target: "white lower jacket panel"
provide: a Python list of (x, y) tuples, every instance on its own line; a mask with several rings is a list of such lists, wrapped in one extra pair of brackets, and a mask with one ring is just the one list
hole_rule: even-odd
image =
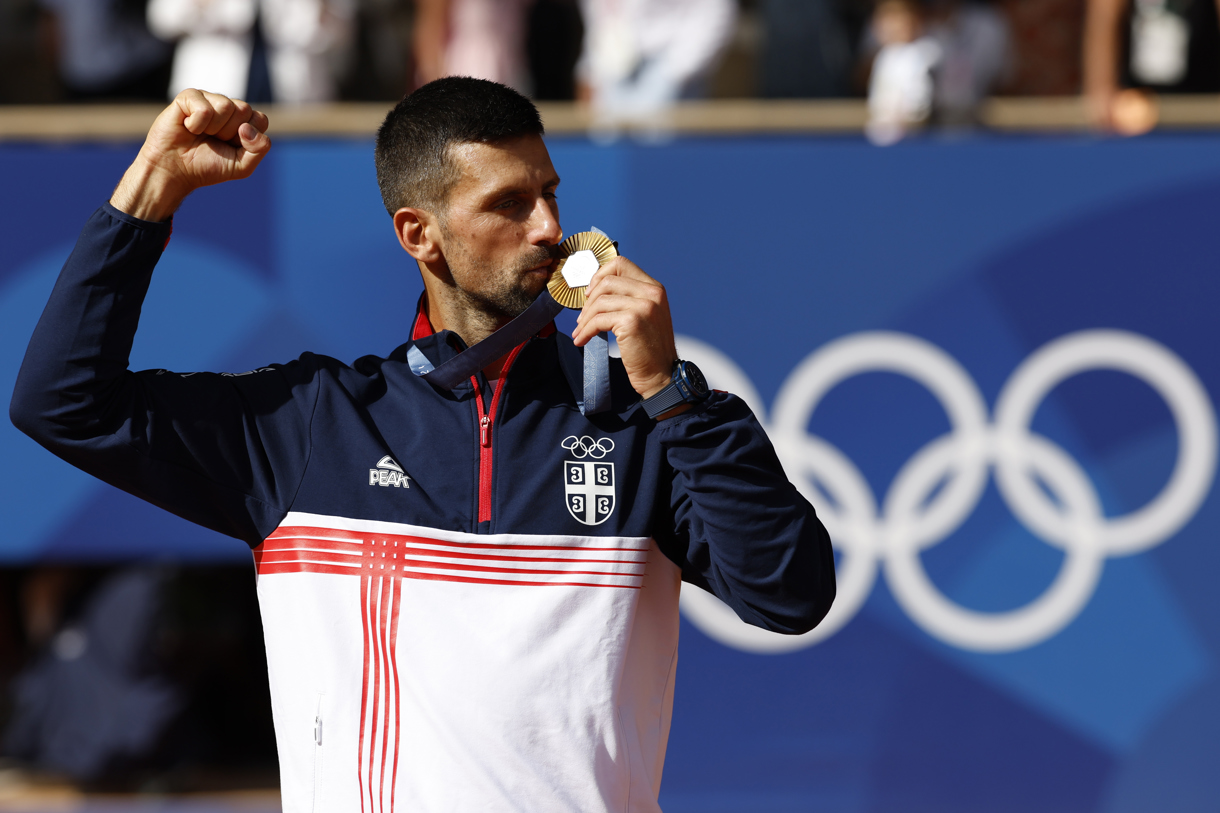
[(461, 534), (397, 524), (293, 513), (255, 552), (278, 746), (284, 813), (426, 811), (656, 811), (677, 663), (679, 572), (650, 539)]

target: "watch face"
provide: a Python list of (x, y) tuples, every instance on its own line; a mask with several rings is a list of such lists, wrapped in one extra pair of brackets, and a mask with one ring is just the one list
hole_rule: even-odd
[(683, 375), (691, 390), (692, 394), (700, 398), (705, 397), (709, 392), (709, 388), (703, 375), (696, 365), (688, 361), (682, 363), (682, 369)]

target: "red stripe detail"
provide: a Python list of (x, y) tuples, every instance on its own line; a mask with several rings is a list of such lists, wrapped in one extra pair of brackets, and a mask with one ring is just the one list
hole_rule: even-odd
[[(539, 582), (491, 579), (457, 576), (445, 574), (422, 573), (411, 571), (404, 571), (399, 578), (418, 580), (442, 581), (477, 584), (486, 584), (516, 586), (572, 586), (601, 587), (621, 589), (641, 589), (640, 585), (605, 584), (559, 581)], [(639, 575), (630, 578), (641, 578)]]
[[(544, 557), (516, 556), (501, 554), (483, 554), (460, 551), (441, 551), (430, 549), (411, 547), (395, 548), (395, 552), (403, 554), (402, 560), (386, 559), (387, 564), (399, 561), (407, 561), (406, 556), (410, 554), (419, 556), (484, 560), (511, 562), (540, 562), (602, 563), (623, 564), (645, 564), (646, 559), (597, 559), (581, 557)], [(301, 555), (292, 560), (308, 561), (316, 557), (314, 555)], [(319, 559), (323, 554), (317, 554)]]
[(357, 568), (334, 565), (305, 562), (266, 563), (258, 572), (262, 575), (266, 575), (290, 573), (317, 573), (335, 575), (361, 575), (361, 569)]
[[(623, 579), (642, 578), (643, 573), (589, 571), (565, 570), (546, 570), (499, 568), (490, 568), (453, 564), (419, 563), (410, 569), (401, 568), (393, 571), (377, 571), (375, 577), (387, 577), (392, 579), (411, 578), (413, 573), (418, 573), (422, 570), (458, 570), (484, 572), (506, 575), (526, 574), (535, 575), (596, 575)], [(306, 563), (285, 563), (266, 567), (260, 572), (264, 575), (299, 573), (321, 573), (339, 575), (357, 575), (352, 569)], [(528, 585), (539, 584), (574, 584), (576, 583), (554, 581), (542, 582), (508, 580), (496, 583)], [(615, 586), (613, 585), (586, 585), (590, 586)], [(367, 578), (373, 575), (365, 573)]]
[[(441, 545), (454, 547), (517, 550), (594, 551), (613, 551), (646, 552), (648, 547), (614, 547), (559, 545), (524, 545), (488, 542), (458, 542), (429, 537), (371, 532), (336, 530), (303, 526), (286, 526), (278, 529), (266, 539), (263, 545), (269, 545), (268, 549), (288, 550), (293, 548), (281, 543), (287, 541), (301, 541), (356, 545), (362, 556), (371, 541), (375, 547), (377, 541), (396, 542), (407, 544)], [(309, 533), (319, 531), (343, 536), (332, 536), (319, 539)], [(388, 545), (379, 546), (388, 551), (393, 549)]]
[(311, 548), (336, 552), (347, 552), (362, 556), (368, 544), (363, 536), (353, 534), (349, 539), (341, 539), (329, 537), (317, 537), (309, 534), (289, 535), (277, 532), (265, 540), (263, 544), (266, 551), (289, 550), (304, 548)]
[[(430, 562), (425, 560), (405, 559), (401, 561), (401, 568), (413, 568), (436, 569), (482, 572), (510, 574), (555, 575), (592, 575), (633, 577), (642, 575), (642, 573), (628, 573), (578, 570), (557, 570), (522, 568), (504, 568), (467, 564)], [(378, 571), (378, 576), (392, 575)]]
[(396, 647), (398, 631), (399, 612), (401, 604), (401, 591), (402, 585), (400, 580), (394, 580), (393, 605), (391, 618), (390, 647), (391, 665), (394, 679), (393, 686), (395, 695), (394, 756), (392, 776), (390, 812), (393, 813), (394, 808), (398, 765), (398, 748), (400, 733), (400, 706), (398, 673), (396, 659)]
[(368, 601), (370, 577), (364, 576), (361, 580), (361, 611), (363, 631), (363, 671), (358, 756), (358, 778), (360, 790), (361, 810), (364, 813), (364, 780), (362, 764), (363, 759), (366, 712), (367, 706), (369, 662), (369, 642)]
[[(402, 554), (404, 561), (408, 554), (425, 557), (453, 558), (510, 562), (534, 562), (538, 563), (553, 562), (630, 564), (644, 564), (647, 559), (614, 558), (604, 559), (585, 557), (529, 556), (489, 553), (473, 553), (460, 550), (453, 551), (405, 546), (388, 550), (393, 554), (392, 558), (381, 557), (388, 563), (399, 561), (398, 554)], [(363, 556), (345, 553), (338, 553), (300, 548), (273, 551), (260, 558), (264, 566), (291, 562), (320, 563), (353, 567), (362, 567)]]
[[(290, 526), (279, 529), (255, 550), (259, 574), (313, 573), (388, 578), (396, 585), (401, 578), (481, 584), (528, 586), (570, 586), (640, 588), (630, 584), (599, 584), (567, 579), (588, 575), (628, 581), (641, 579), (647, 560), (634, 557), (594, 558), (582, 555), (604, 551), (641, 555), (646, 549), (630, 547), (582, 547), (558, 545), (516, 545), (473, 542), (453, 542), (417, 536), (380, 534), (367, 538), (356, 532), (301, 526)], [(624, 572), (509, 566), (567, 563), (578, 565), (612, 564), (626, 566)], [(381, 670), (390, 668), (383, 653), (373, 652), (374, 687), (379, 686)], [(383, 618), (374, 618), (369, 640), (385, 633)], [(525, 576), (569, 577), (565, 579), (538, 580), (494, 578), (488, 576)], [(567, 556), (524, 556), (512, 554), (537, 551), (563, 553)], [(380, 689), (375, 689), (373, 715), (381, 702)], [(367, 614), (376, 604), (362, 608), (363, 621), (368, 629)], [(460, 571), (487, 576), (460, 575), (444, 571)], [(369, 759), (373, 760), (377, 740), (370, 746)], [(362, 701), (363, 713), (367, 713), (367, 689)], [(460, 559), (468, 562), (448, 562), (440, 559)], [(382, 599), (366, 596), (365, 601)], [(366, 672), (370, 655), (366, 653)], [(370, 795), (372, 766), (370, 762)], [(384, 556), (376, 556), (379, 548)]]
[[(345, 553), (339, 553), (321, 550), (313, 550), (306, 548), (294, 548), (290, 549), (270, 551), (261, 558), (264, 564), (275, 564), (293, 561), (310, 562), (319, 562), (338, 565), (350, 564), (359, 567), (363, 558), (361, 554)], [(454, 556), (458, 555), (455, 551)]]
[(381, 739), (382, 745), (378, 800), (380, 810), (384, 812), (384, 783), (386, 759), (388, 747), (390, 702), (393, 691), (390, 680), (386, 635), (388, 631), (388, 624), (389, 604), (391, 600), (393, 582), (388, 582), (383, 579), (379, 612), (379, 640), (381, 661), (384, 665), (385, 681), (385, 699), (381, 732)]
[(372, 803), (372, 786), (373, 770), (376, 757), (376, 748), (381, 736), (378, 726), (378, 714), (381, 697), (381, 650), (378, 644), (382, 634), (380, 623), (380, 611), (381, 597), (386, 579), (376, 578), (377, 592), (370, 607), (373, 617), (373, 637), (371, 641), (373, 649), (373, 685), (372, 690), (373, 698), (371, 719), (373, 727), (368, 761), (367, 765), (369, 778), (370, 796), (370, 808), (374, 809)]

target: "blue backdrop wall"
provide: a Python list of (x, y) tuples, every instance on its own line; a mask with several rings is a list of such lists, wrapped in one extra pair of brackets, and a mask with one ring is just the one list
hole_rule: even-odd
[[(1220, 206), (1220, 136), (1120, 141), (1040, 138), (913, 142), (882, 151), (855, 139), (716, 139), (596, 146), (580, 139), (551, 139), (566, 229), (601, 227), (670, 290), (682, 353), (701, 362), (713, 384), (742, 393), (769, 427), (789, 472), (823, 515), (839, 547), (840, 599), (824, 627), (795, 641), (745, 629), (703, 594), (684, 595), (681, 665), (662, 799), (666, 811), (1199, 811), (1220, 809), (1220, 597), (1214, 394), (1220, 391), (1216, 216)], [(378, 202), (368, 142), (282, 141), (251, 180), (197, 192), (182, 209), (146, 306), (134, 366), (241, 371), (313, 350), (346, 359), (388, 351), (405, 339), (420, 284)], [(245, 546), (183, 523), (74, 471), (5, 425), (0, 428), (0, 558), (7, 563), (140, 557), (248, 561)], [(106, 197), (137, 148), (0, 146), (0, 392), (9, 393), (31, 328), (83, 220)]]

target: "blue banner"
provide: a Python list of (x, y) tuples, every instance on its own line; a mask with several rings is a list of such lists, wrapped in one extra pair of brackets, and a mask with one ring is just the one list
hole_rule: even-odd
[[(790, 475), (823, 516), (838, 547), (839, 597), (828, 621), (807, 636), (785, 638), (745, 627), (708, 595), (686, 589), (677, 694), (661, 801), (667, 813), (819, 811), (1099, 811), (1200, 811), (1220, 808), (1220, 612), (1215, 393), (1220, 392), (1220, 284), (1214, 223), (1220, 204), (1220, 136), (1200, 135), (1125, 140), (983, 138), (876, 149), (857, 139), (779, 138), (693, 139), (655, 145), (551, 139), (563, 221), (570, 233), (598, 226), (669, 290), (681, 354), (700, 363), (712, 385), (742, 394), (768, 428)], [(198, 191), (183, 208), (148, 297), (132, 365), (240, 372), (311, 350), (347, 359), (388, 352), (406, 337), (421, 283), (379, 200), (368, 141), (283, 141), (249, 180)], [(199, 529), (74, 471), (4, 423), (0, 430), (0, 561), (154, 559), (248, 561), (245, 545)], [(8, 393), (39, 311), (84, 219), (109, 193), (137, 147), (0, 146), (0, 392)]]

